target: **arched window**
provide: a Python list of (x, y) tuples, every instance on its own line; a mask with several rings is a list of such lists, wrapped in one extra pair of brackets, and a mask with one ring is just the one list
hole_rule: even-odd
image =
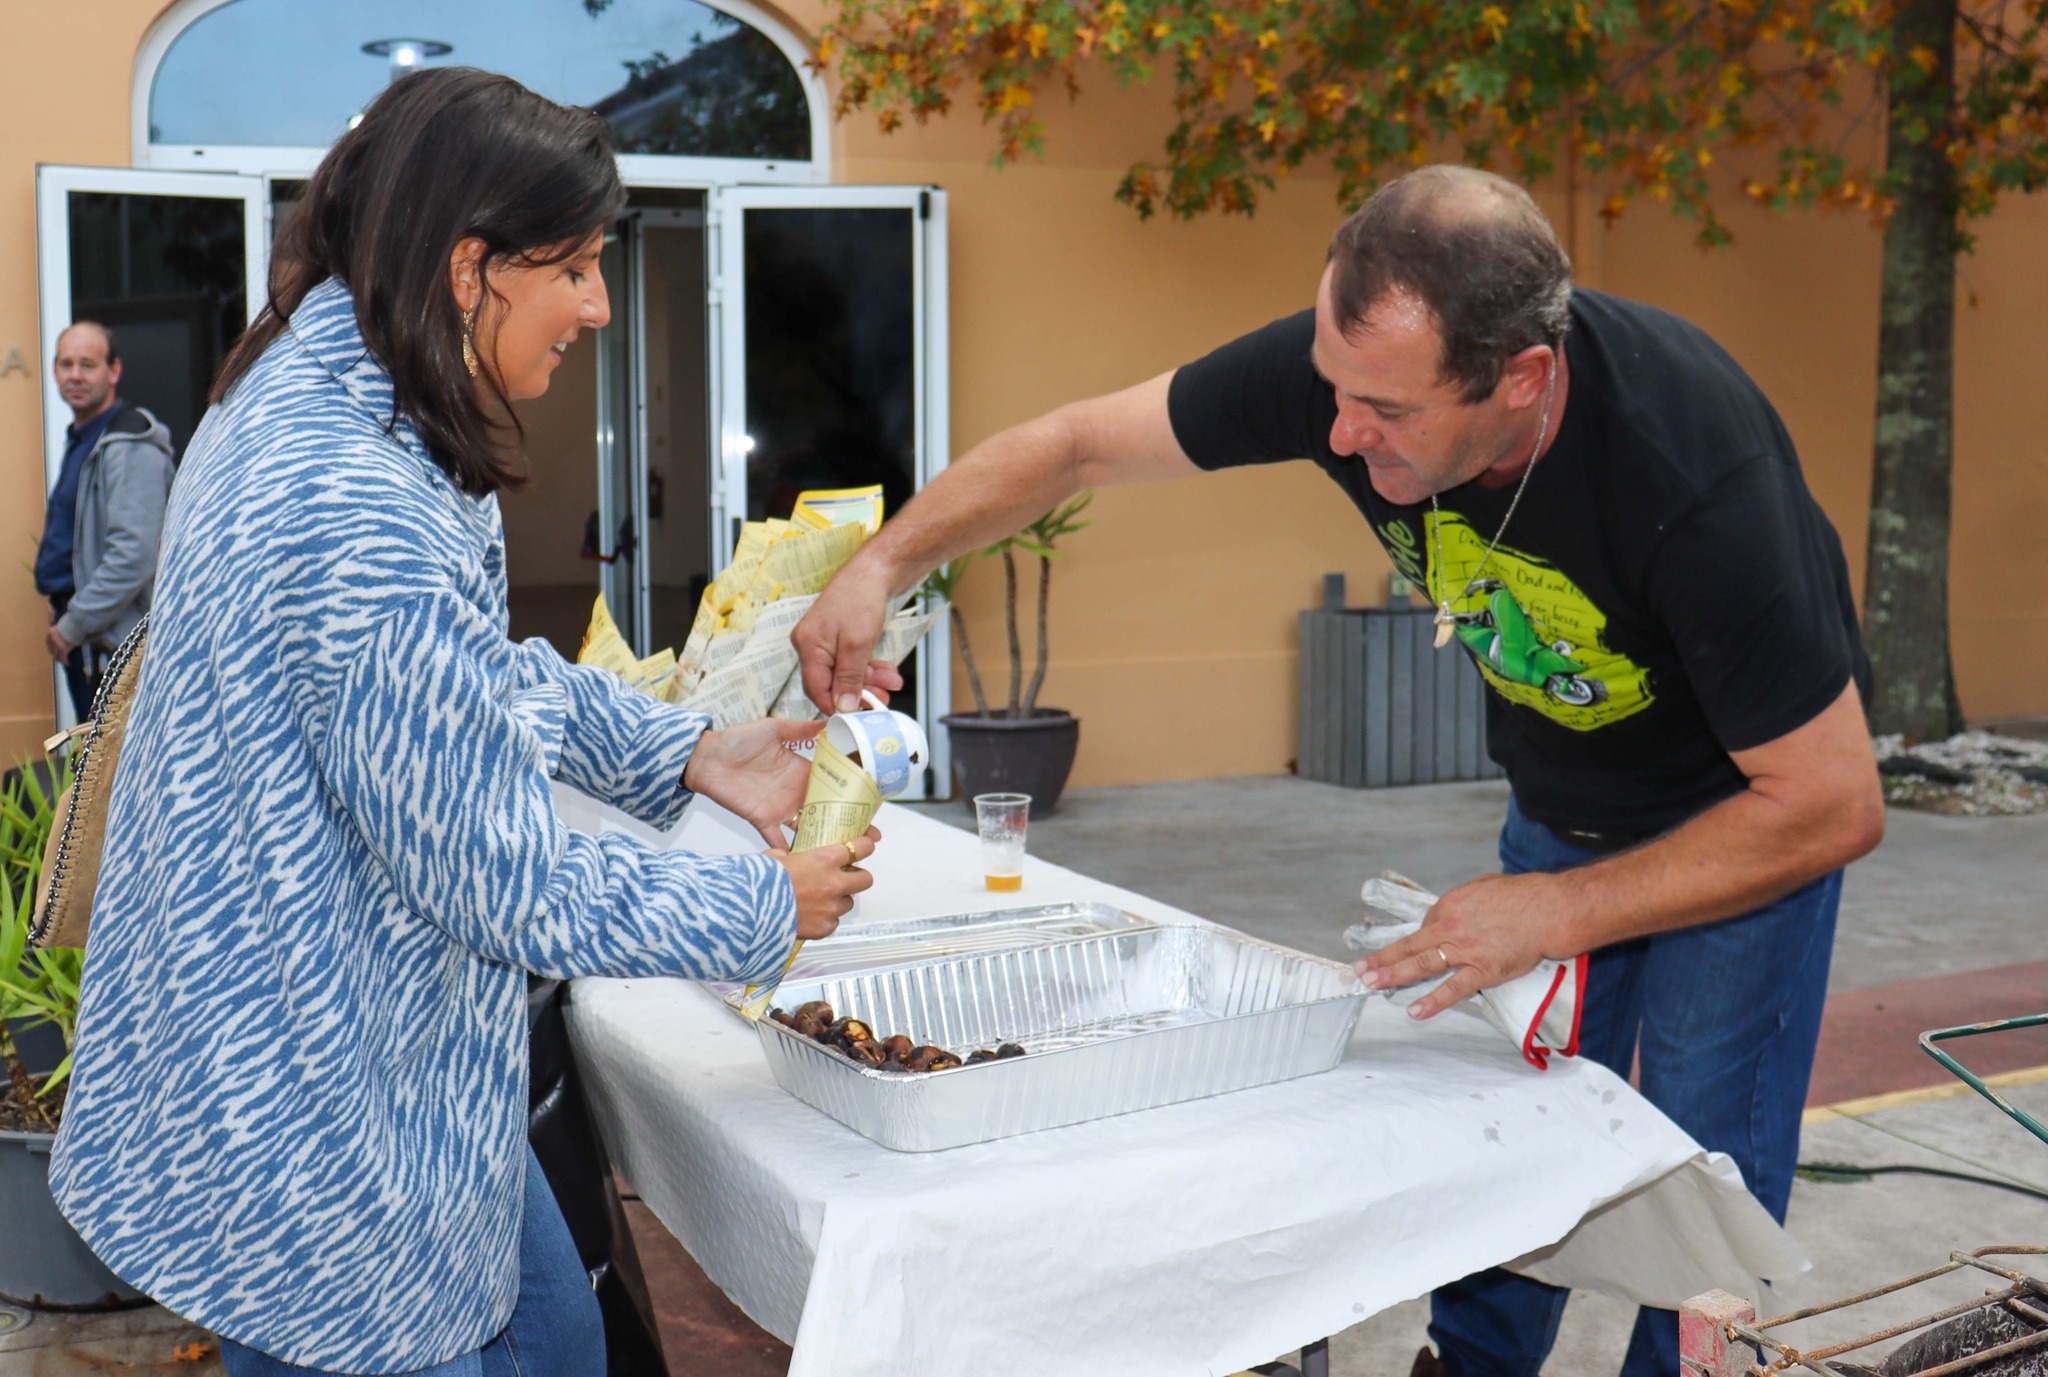
[(696, 0), (352, 0), (345, 4), (310, 4), (303, 0), (187, 0), (167, 14), (144, 47), (141, 73), (149, 154), (241, 148), (325, 149), (396, 73), (410, 63), (468, 65), (504, 73), (556, 101), (593, 108), (611, 122), (622, 154), (802, 164), (823, 157), (818, 83), (801, 68), (802, 47), (739, 2), (717, 9)]

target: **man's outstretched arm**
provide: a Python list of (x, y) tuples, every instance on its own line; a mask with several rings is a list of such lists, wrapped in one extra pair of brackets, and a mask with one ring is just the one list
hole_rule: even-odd
[(1083, 488), (1185, 476), (1202, 471), (1181, 450), (1168, 416), (1169, 372), (1117, 393), (1073, 403), (992, 436), (957, 459), (888, 522), (837, 575), (793, 633), (807, 695), (827, 712), (853, 710), (868, 673), (868, 662), (890, 600), (916, 587), (931, 570), (954, 558), (1008, 537)]
[(1419, 931), (1358, 962), (1362, 974), (1377, 987), (1405, 986), (1456, 968), (1450, 979), (1409, 1008), (1415, 1017), (1429, 1017), (1478, 991), (1520, 976), (1545, 958), (1560, 960), (1632, 937), (1709, 922), (1758, 908), (1870, 852), (1884, 835), (1884, 804), (1862, 705), (1853, 682), (1819, 716), (1772, 742), (1732, 754), (1748, 786), (1659, 839), (1580, 868), (1562, 872), (1485, 876), (1443, 895)]

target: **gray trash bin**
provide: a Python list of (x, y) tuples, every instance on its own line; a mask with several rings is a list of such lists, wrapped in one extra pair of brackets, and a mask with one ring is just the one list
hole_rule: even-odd
[(1485, 685), (1467, 653), (1456, 645), (1434, 648), (1433, 610), (1399, 603), (1379, 608), (1346, 608), (1344, 575), (1329, 574), (1324, 577), (1324, 606), (1299, 613), (1299, 727), (1297, 770), (1301, 777), (1357, 788), (1495, 778), (1503, 773), (1485, 753)]

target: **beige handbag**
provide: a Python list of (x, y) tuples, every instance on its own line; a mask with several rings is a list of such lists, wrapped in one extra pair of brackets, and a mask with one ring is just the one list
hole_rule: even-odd
[(43, 858), (42, 875), (29, 932), (29, 944), (40, 947), (85, 947), (106, 829), (109, 801), (130, 710), (138, 684), (149, 619), (147, 613), (108, 661), (87, 722), (44, 743), (48, 752), (77, 741), (74, 782), (60, 796)]

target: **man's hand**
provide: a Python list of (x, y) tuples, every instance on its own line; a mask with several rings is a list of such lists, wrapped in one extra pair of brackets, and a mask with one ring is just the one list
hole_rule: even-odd
[(892, 666), (869, 658), (880, 635), (890, 598), (887, 576), (873, 564), (855, 560), (833, 579), (792, 633), (792, 641), (798, 653), (804, 691), (826, 713), (858, 711), (863, 688), (874, 688), (883, 698), (904, 685), (901, 674)]
[(1412, 1018), (1428, 1019), (1475, 993), (1508, 982), (1532, 970), (1544, 959), (1564, 960), (1579, 953), (1562, 951), (1574, 899), (1571, 874), (1488, 875), (1449, 891), (1432, 907), (1419, 930), (1356, 962), (1357, 973), (1375, 990), (1407, 986), (1451, 972), (1451, 977), (1407, 1009)]
[(1202, 472), (1179, 448), (1167, 406), (1171, 372), (1116, 393), (1072, 404), (994, 435), (954, 460), (886, 524), (838, 574), (794, 632), (805, 694), (826, 712), (854, 710), (862, 686), (896, 688), (870, 660), (890, 597), (913, 588), (931, 569), (1011, 535), (1084, 488), (1186, 476)]
[(797, 902), (799, 939), (816, 940), (831, 936), (842, 917), (853, 908), (854, 895), (872, 886), (872, 874), (855, 866), (871, 855), (882, 834), (871, 826), (862, 837), (846, 843), (834, 843), (793, 854), (783, 849), (773, 849), (768, 853), (788, 870)]
[(1767, 744), (1731, 754), (1749, 785), (1660, 838), (1562, 873), (1484, 877), (1444, 895), (1416, 933), (1357, 963), (1360, 973), (1378, 988), (1409, 984), (1456, 967), (1456, 975), (1410, 1010), (1425, 1019), (1472, 993), (1524, 974), (1543, 958), (1561, 960), (1630, 938), (1713, 921), (1759, 908), (1869, 852), (1884, 834), (1883, 800), (1860, 700), (1852, 683), (1817, 717)]
[(52, 659), (59, 663), (65, 662), (76, 648), (63, 637), (53, 622), (46, 631), (46, 648)]
[(754, 825), (772, 850), (788, 845), (780, 827), (793, 821), (803, 802), (810, 771), (810, 759), (796, 752), (795, 744), (814, 739), (823, 728), (823, 722), (795, 723), (769, 718), (727, 729), (704, 732), (683, 772), (683, 787), (707, 797)]

